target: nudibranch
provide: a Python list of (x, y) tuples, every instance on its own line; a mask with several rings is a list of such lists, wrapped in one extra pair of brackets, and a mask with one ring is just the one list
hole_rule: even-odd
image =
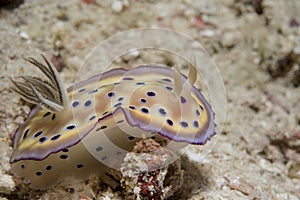
[(214, 113), (211, 107), (200, 92), (194, 85), (197, 78), (197, 72), (195, 66), (191, 65), (188, 77), (184, 75), (176, 68), (146, 65), (131, 69), (117, 68), (92, 77), (76, 84), (66, 90), (58, 73), (52, 64), (48, 62), (46, 58), (42, 55), (45, 65), (32, 58), (25, 59), (44, 73), (44, 78), (28, 76), (22, 76), (20, 81), (12, 80), (12, 90), (25, 100), (36, 105), (31, 111), (25, 122), (19, 126), (13, 137), (13, 152), (11, 157), (12, 171), (16, 176), (21, 178), (33, 188), (46, 189), (59, 183), (67, 183), (71, 180), (86, 180), (92, 175), (103, 176), (107, 167), (119, 167), (123, 161), (126, 152), (131, 151), (136, 142), (146, 137), (151, 137), (158, 141), (174, 142), (188, 144), (205, 144), (215, 133)]

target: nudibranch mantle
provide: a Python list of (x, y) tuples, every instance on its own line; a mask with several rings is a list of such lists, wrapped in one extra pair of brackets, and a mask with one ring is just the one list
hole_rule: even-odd
[[(125, 155), (116, 149), (131, 151), (136, 142), (146, 136), (155, 136), (159, 140), (164, 140), (195, 144), (203, 144), (215, 134), (214, 112), (203, 96), (193, 84), (195, 80), (195, 73), (190, 73), (189, 78), (179, 72), (168, 67), (153, 66), (147, 65), (134, 68), (129, 70), (121, 68), (113, 69), (102, 74), (93, 76), (85, 81), (76, 84), (65, 90), (54, 67), (43, 57), (47, 65), (42, 64), (31, 58), (27, 60), (42, 70), (49, 80), (42, 83), (42, 79), (30, 77), (23, 77), (25, 83), (12, 81), (14, 85), (13, 90), (26, 100), (37, 104), (26, 120), (15, 132), (13, 144), (14, 149), (11, 159), (13, 173), (31, 183), (32, 188), (47, 188), (70, 177), (85, 179), (94, 174), (99, 175), (103, 174), (104, 164), (100, 162), (109, 160), (116, 165), (120, 165)], [(87, 143), (98, 155), (96, 159), (86, 148)]]

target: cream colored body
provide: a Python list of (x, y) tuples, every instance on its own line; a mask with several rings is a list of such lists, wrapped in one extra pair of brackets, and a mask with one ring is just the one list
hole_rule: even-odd
[[(142, 138), (151, 137), (160, 142), (165, 140), (164, 144), (176, 152), (188, 143), (203, 144), (215, 134), (214, 114), (207, 102), (197, 89), (181, 74), (177, 75), (175, 71), (167, 67), (147, 66), (142, 66), (131, 70), (119, 69), (114, 69), (101, 75), (95, 76), (68, 89), (68, 102), (63, 109), (55, 112), (36, 107), (24, 124), (19, 127), (14, 138), (14, 150), (11, 160), (13, 164), (12, 171), (16, 176), (24, 178), (35, 188), (47, 188), (59, 182), (64, 182), (71, 177), (81, 180), (87, 179), (91, 175), (103, 176), (107, 167), (118, 169), (128, 151), (131, 151), (136, 142)], [(178, 80), (183, 86), (178, 90)], [(192, 82), (196, 79), (193, 74)]]

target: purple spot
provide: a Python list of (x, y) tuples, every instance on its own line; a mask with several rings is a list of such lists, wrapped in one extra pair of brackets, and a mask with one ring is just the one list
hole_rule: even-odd
[(133, 78), (127, 77), (125, 78), (122, 79), (124, 80), (135, 80)]
[(114, 105), (115, 108), (121, 106), (123, 104), (121, 102)]
[(92, 101), (91, 100), (87, 100), (84, 105), (85, 107), (89, 107), (92, 103)]
[(86, 90), (84, 87), (82, 90), (81, 88), (78, 92), (80, 93)]
[(66, 155), (60, 155), (60, 158), (63, 159), (67, 159), (69, 157)]
[(180, 125), (185, 128), (188, 127), (188, 123), (184, 121), (182, 121), (181, 123), (180, 121)]
[(51, 112), (47, 112), (42, 116), (44, 117), (48, 116), (50, 113)]
[(109, 113), (109, 111), (105, 111), (102, 115), (104, 116), (105, 115)]
[(97, 89), (90, 91), (89, 94), (92, 94), (98, 92), (98, 89)]
[(186, 99), (182, 96), (181, 97), (181, 103), (186, 103)]
[(141, 108), (141, 111), (144, 113), (148, 114), (149, 112), (150, 111), (146, 108)]
[(198, 109), (196, 109), (196, 115), (199, 116), (200, 116), (200, 113)]
[(78, 103), (80, 102), (76, 101), (72, 103), (72, 107), (74, 108), (78, 106), (80, 104)]
[(71, 130), (75, 128), (75, 125), (70, 125), (66, 127), (67, 130)]
[(90, 117), (89, 120), (90, 121), (91, 121), (97, 117), (94, 115)]
[(112, 97), (115, 96), (115, 92), (110, 92), (106, 95), (110, 98)]
[(121, 101), (125, 98), (121, 97), (117, 100), (120, 101)]
[(145, 85), (145, 83), (143, 82), (137, 82), (136, 85)]
[(135, 139), (136, 138), (132, 136), (128, 136), (128, 139), (131, 140)]
[(44, 131), (40, 131), (38, 132), (33, 136), (36, 138), (40, 136), (43, 132)]
[(52, 167), (53, 166), (49, 165), (46, 167), (46, 171), (47, 169), (48, 171), (52, 169)]
[(108, 126), (102, 126), (99, 128), (104, 129), (108, 128), (106, 127)]
[(202, 105), (199, 105), (200, 108), (203, 112), (204, 108)]
[(199, 126), (199, 125), (198, 121), (194, 121), (194, 123), (193, 121), (194, 127), (198, 128)]
[(146, 103), (148, 101), (146, 99), (142, 99), (140, 100), (142, 103)]
[(100, 159), (103, 161), (107, 159), (107, 156), (105, 156)]
[(173, 125), (173, 121), (169, 119), (166, 120), (169, 125), (172, 126)]
[(107, 128), (107, 126), (102, 126), (98, 128), (97, 127), (96, 131), (102, 130)]
[(103, 147), (102, 146), (98, 146), (96, 149), (97, 153), (98, 152), (103, 150)]
[(47, 137), (43, 137), (39, 139), (39, 142), (42, 143), (46, 141), (47, 139)]
[(54, 113), (52, 116), (52, 122), (56, 117), (56, 115)]
[(130, 109), (134, 110), (137, 109), (133, 106), (129, 106)]
[(77, 164), (76, 167), (78, 168), (82, 168), (83, 166), (83, 164)]
[(162, 108), (160, 108), (159, 111), (160, 114), (164, 116), (166, 115), (166, 111)]
[(36, 173), (37, 176), (41, 176), (42, 174), (42, 172), (38, 171)]
[(23, 136), (23, 139), (25, 139), (28, 135), (30, 129), (28, 128), (25, 132)]
[(20, 167), (23, 169), (25, 169), (25, 165), (22, 164)]
[(58, 139), (61, 135), (59, 134), (56, 135), (51, 138), (52, 141), (53, 139), (53, 141)]
[(161, 80), (163, 80), (163, 81), (167, 82), (171, 82), (171, 80), (166, 78), (165, 78)]
[(171, 90), (169, 91), (173, 90), (173, 88), (168, 86), (164, 87), (168, 90)]
[(147, 94), (150, 98), (151, 97), (155, 96), (155, 93), (152, 91), (148, 91), (150, 92), (147, 92)]

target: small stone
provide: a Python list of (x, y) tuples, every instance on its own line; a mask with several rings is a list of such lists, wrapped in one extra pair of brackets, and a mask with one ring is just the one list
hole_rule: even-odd
[(252, 185), (250, 184), (245, 180), (239, 177), (232, 174), (226, 173), (224, 176), (224, 177), (228, 183), (228, 186), (232, 189), (237, 190), (247, 195), (251, 195), (253, 197), (257, 199), (260, 199), (261, 195), (259, 191)]
[(298, 178), (299, 180), (300, 176), (300, 163), (293, 163), (288, 170), (288, 176), (291, 178)]
[(137, 49), (133, 49), (129, 51), (127, 55), (126, 53), (123, 57), (123, 60), (128, 62), (134, 60), (140, 56), (140, 53)]
[(130, 50), (129, 54), (133, 57), (135, 58), (139, 56), (140, 54), (140, 52), (138, 50), (134, 49), (132, 50)]
[(229, 48), (234, 46), (238, 44), (242, 41), (242, 34), (241, 34), (238, 32), (225, 32), (222, 37), (222, 38), (221, 42), (222, 46)]
[(210, 29), (205, 29), (207, 30), (200, 31), (200, 36), (211, 37), (215, 36), (215, 31)]
[(5, 174), (1, 174), (0, 179), (0, 190), (2, 193), (9, 194), (13, 191), (15, 190), (15, 183), (12, 178), (11, 176)]
[(27, 33), (23, 31), (22, 30), (19, 34), (21, 38), (25, 40), (29, 40), (29, 37)]
[(118, 13), (122, 12), (123, 8), (123, 4), (122, 1), (118, 0), (114, 1), (112, 4), (112, 8), (111, 6), (112, 10), (116, 13)]

